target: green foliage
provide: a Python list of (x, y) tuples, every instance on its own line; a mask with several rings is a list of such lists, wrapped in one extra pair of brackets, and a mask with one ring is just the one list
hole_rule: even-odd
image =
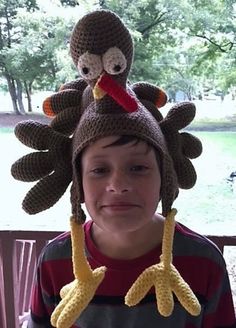
[(74, 7), (80, 4), (78, 2), (77, 0), (60, 0), (60, 1), (63, 6), (67, 6)]
[[(215, 0), (210, 2), (201, 0), (168, 1), (162, 0), (155, 1), (151, 0), (124, 1), (118, 0), (104, 0), (101, 4), (101, 8), (111, 9), (121, 16), (132, 32), (135, 43), (135, 50), (134, 61), (130, 77), (131, 81), (142, 80), (147, 80), (153, 83), (163, 86), (173, 93), (180, 89), (191, 97), (198, 94), (201, 88), (200, 84), (203, 84), (214, 79), (214, 85), (225, 90), (232, 82), (234, 74), (230, 73), (230, 78), (226, 76), (222, 70), (226, 68), (229, 56), (235, 56), (235, 45), (233, 40), (236, 38), (235, 18), (235, 1), (227, 1)], [(218, 68), (219, 62), (222, 69)]]
[(37, 11), (29, 13), (27, 9), (28, 8), (20, 10), (18, 7), (18, 14), (12, 17), (11, 39), (10, 46), (3, 46), (0, 56), (1, 56), (3, 64), (2, 69), (7, 71), (13, 78), (26, 82), (31, 85), (34, 83), (36, 89), (55, 88), (63, 82), (61, 81), (57, 81), (57, 73), (59, 69), (57, 61), (57, 53), (68, 48), (69, 35), (75, 22), (70, 19), (66, 19), (62, 17), (50, 16), (47, 14)]
[(16, 16), (17, 13), (19, 8), (25, 8), (27, 11), (32, 12), (40, 8), (38, 6), (36, 0), (1, 0), (0, 3), (0, 16), (1, 18), (6, 17), (6, 12), (8, 13), (8, 17), (11, 17)]

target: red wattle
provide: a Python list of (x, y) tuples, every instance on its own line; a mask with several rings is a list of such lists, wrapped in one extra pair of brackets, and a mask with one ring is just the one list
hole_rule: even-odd
[(98, 82), (98, 86), (103, 90), (109, 95), (119, 104), (128, 112), (133, 112), (137, 110), (138, 106), (136, 99), (129, 95), (126, 90), (114, 81), (109, 75), (105, 74), (104, 74)]

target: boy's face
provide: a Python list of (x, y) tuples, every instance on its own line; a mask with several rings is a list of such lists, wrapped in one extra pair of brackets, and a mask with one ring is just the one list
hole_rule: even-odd
[(132, 232), (141, 229), (153, 219), (160, 197), (160, 190), (161, 182), (159, 169), (153, 148), (142, 141), (137, 142), (133, 141), (123, 145), (111, 145), (120, 137), (114, 136), (110, 136), (98, 140), (84, 150), (82, 157), (82, 178), (85, 204), (88, 211), (95, 224), (105, 231), (115, 233), (124, 232)]

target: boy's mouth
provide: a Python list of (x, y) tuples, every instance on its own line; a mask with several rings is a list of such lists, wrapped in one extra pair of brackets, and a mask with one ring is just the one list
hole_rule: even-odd
[(137, 204), (131, 203), (121, 203), (117, 202), (119, 203), (113, 203), (102, 205), (101, 208), (111, 210), (124, 210), (133, 209), (139, 207)]

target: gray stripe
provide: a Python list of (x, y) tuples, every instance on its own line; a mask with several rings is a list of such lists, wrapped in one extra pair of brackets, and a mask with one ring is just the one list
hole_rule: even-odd
[(38, 324), (32, 321), (31, 317), (30, 317), (27, 324), (27, 328), (51, 328), (52, 326), (48, 324)]
[[(225, 275), (222, 278), (221, 283), (219, 287), (216, 291), (212, 296), (211, 298), (207, 303), (205, 309), (205, 313), (208, 314), (215, 313), (219, 304), (219, 302), (223, 294), (226, 294), (227, 292), (231, 293), (230, 289), (229, 291), (230, 285), (228, 276), (225, 271)], [(232, 306), (233, 308), (233, 303)]]
[(176, 304), (173, 312), (171, 316), (166, 318), (160, 315), (157, 311), (155, 304), (148, 304), (132, 307), (130, 308), (124, 305), (120, 306), (114, 306), (92, 305), (90, 304), (83, 312), (76, 323), (79, 327), (86, 328), (119, 328), (123, 327), (128, 328), (152, 328), (157, 327), (174, 328), (182, 328), (191, 323), (197, 328), (201, 328), (202, 318), (202, 313), (197, 317), (193, 317), (184, 310), (180, 304)]
[(43, 256), (42, 260), (44, 261), (57, 260), (57, 259), (60, 260), (71, 258), (72, 254), (71, 249), (71, 242), (70, 235), (68, 235), (68, 237), (64, 239), (60, 240), (56, 240), (49, 243), (44, 249)]
[(176, 256), (182, 256), (186, 257), (190, 256), (195, 257), (200, 257), (205, 258), (212, 261), (218, 265), (223, 269), (225, 268), (225, 262), (222, 255), (218, 249), (206, 238), (205, 239), (193, 237), (192, 236), (184, 235), (180, 232), (176, 231), (174, 238), (173, 251), (173, 255)]

